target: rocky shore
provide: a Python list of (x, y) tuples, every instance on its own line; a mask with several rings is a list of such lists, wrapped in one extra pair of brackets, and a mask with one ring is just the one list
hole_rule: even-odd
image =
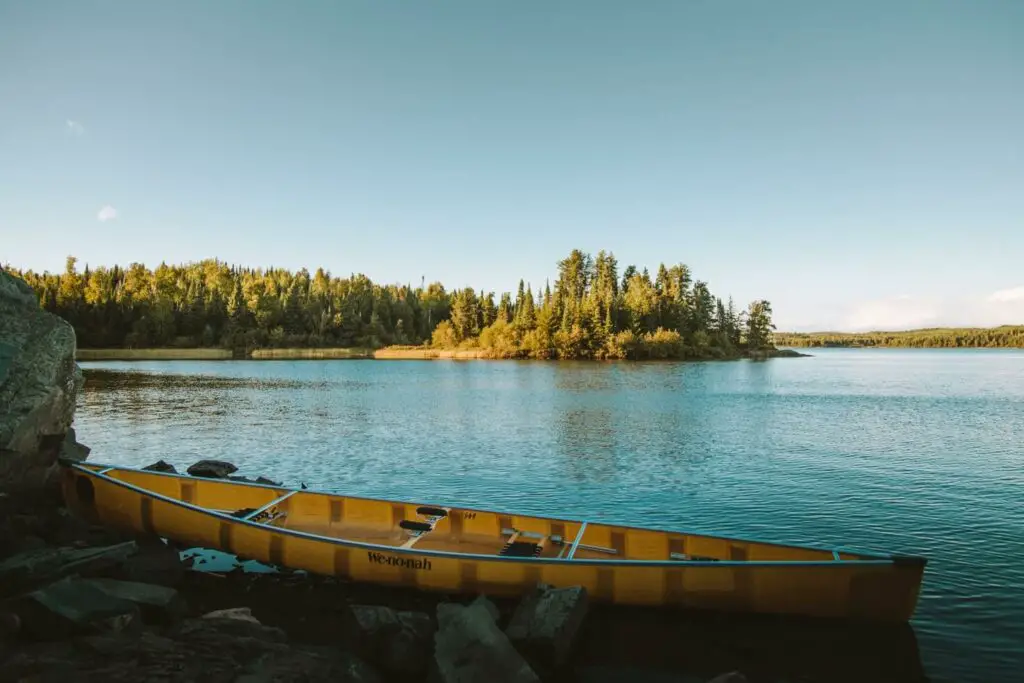
[[(23, 283), (0, 270), (0, 681), (199, 681), (245, 683), (280, 681), (412, 682), (533, 681), (720, 683), (750, 680), (922, 680), (914, 646), (888, 633), (872, 647), (867, 670), (850, 663), (865, 661), (860, 648), (848, 662), (828, 644), (851, 641), (816, 624), (782, 632), (777, 621), (742, 621), (719, 615), (648, 612), (591, 605), (585, 589), (540, 587), (518, 600), (490, 600), (482, 596), (453, 596), (386, 588), (284, 570), (251, 573), (240, 564), (215, 572), (201, 549), (178, 548), (160, 538), (131, 536), (89, 524), (66, 510), (56, 484), (56, 458), (86, 459), (90, 449), (77, 443), (72, 425), (82, 375), (75, 363), (75, 336), (65, 321), (41, 311), (33, 293)], [(189, 468), (192, 476), (234, 476), (234, 467), (207, 463)], [(879, 666), (896, 678), (872, 675)], [(804, 673), (793, 676), (794, 661)]]

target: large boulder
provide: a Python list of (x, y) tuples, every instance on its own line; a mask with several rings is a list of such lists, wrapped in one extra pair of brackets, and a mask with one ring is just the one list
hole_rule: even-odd
[(351, 646), (360, 657), (375, 665), (394, 678), (417, 678), (426, 673), (430, 659), (434, 625), (429, 615), (417, 612), (399, 612), (385, 606), (371, 605), (353, 605), (348, 608), (346, 624), (347, 637)]
[(506, 630), (507, 636), (536, 670), (558, 669), (566, 664), (572, 651), (588, 608), (588, 596), (585, 587), (578, 586), (556, 589), (549, 586), (538, 586), (536, 590), (529, 593), (520, 601)]
[[(81, 370), (75, 363), (76, 339), (74, 330), (66, 321), (41, 309), (36, 295), (23, 280), (0, 269), (0, 490), (26, 490), (43, 486), (50, 478), (56, 458), (66, 448), (65, 439), (72, 424), (77, 394), (83, 383)], [(83, 457), (87, 452), (71, 448), (72, 456)]]
[(192, 476), (210, 478), (226, 478), (237, 470), (237, 466), (229, 462), (216, 460), (200, 460), (187, 469), (187, 473)]
[(133, 540), (120, 544), (102, 547), (74, 548), (56, 548), (44, 547), (8, 558), (0, 562), (0, 598), (12, 596), (61, 578), (72, 576), (97, 576), (113, 570), (138, 552), (138, 546)]
[(187, 609), (186, 603), (176, 590), (164, 586), (102, 578), (82, 580), (82, 584), (97, 588), (108, 595), (134, 603), (139, 609), (143, 620), (148, 623), (159, 624), (174, 623), (183, 617)]
[(435, 636), (434, 665), (434, 679), (443, 683), (469, 683), (473, 681), (490, 681), (494, 683), (539, 683), (540, 678), (521, 656), (496, 623), (498, 611), (486, 598), (480, 597), (468, 606), (457, 604), (443, 603), (437, 606), (438, 631)]
[(68, 577), (12, 601), (11, 610), (18, 617), (21, 633), (31, 638), (53, 640), (81, 634), (105, 630), (120, 630), (138, 620), (140, 610), (135, 602), (88, 582)]

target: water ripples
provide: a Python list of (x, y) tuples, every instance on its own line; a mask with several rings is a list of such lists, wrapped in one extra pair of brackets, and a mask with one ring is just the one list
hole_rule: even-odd
[(781, 541), (924, 554), (930, 558), (915, 626), (926, 669), (935, 680), (1008, 680), (1019, 674), (1024, 638), (1024, 511), (1024, 355), (983, 351), (815, 351), (815, 358), (752, 363), (339, 362), (324, 361), (86, 363), (87, 379), (75, 426), (97, 461), (140, 466), (161, 458), (182, 467), (201, 457), (233, 460), (243, 472), (352, 494), (397, 498), (758, 537)]

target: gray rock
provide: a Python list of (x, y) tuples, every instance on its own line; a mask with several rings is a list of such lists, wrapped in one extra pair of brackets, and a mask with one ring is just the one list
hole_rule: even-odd
[(569, 657), (588, 609), (588, 597), (586, 589), (580, 586), (557, 589), (540, 585), (535, 591), (528, 594), (519, 603), (506, 630), (508, 637), (535, 668), (557, 668), (563, 666)]
[(191, 466), (187, 469), (187, 473), (192, 476), (211, 478), (226, 478), (238, 469), (234, 464), (225, 461), (211, 460), (201, 460)]
[(0, 680), (51, 681), (102, 681), (106, 683), (135, 683), (142, 681), (232, 683), (333, 681), (340, 683), (381, 683), (382, 679), (371, 666), (334, 647), (316, 647), (288, 643), (279, 630), (235, 619), (186, 619), (176, 626), (155, 632), (145, 629), (138, 632), (114, 633), (108, 630), (69, 641), (48, 643), (11, 642), (10, 655), (5, 657), (4, 644), (0, 645)]
[(229, 480), (272, 486), (281, 486), (281, 483), (261, 476), (256, 477), (255, 479), (244, 476), (232, 475), (227, 477)]
[(370, 665), (354, 656), (347, 653), (343, 653), (341, 658), (340, 673), (339, 671), (340, 679), (343, 683), (381, 683), (383, 679)]
[(14, 595), (66, 576), (73, 574), (88, 574), (93, 575), (112, 568), (138, 552), (138, 546), (133, 540), (123, 543), (110, 546), (91, 548), (45, 548), (11, 557), (0, 563), (0, 595)]
[(69, 428), (66, 433), (65, 438), (61, 446), (59, 456), (65, 459), (77, 462), (81, 462), (86, 460), (91, 450), (90, 448), (77, 442), (74, 428)]
[(72, 424), (77, 394), (82, 385), (82, 374), (75, 362), (76, 340), (73, 328), (64, 320), (41, 309), (35, 295), (25, 282), (0, 269), (0, 490), (24, 490), (43, 486), (53, 482), (54, 467), (64, 436)]
[(147, 623), (164, 624), (176, 622), (185, 615), (187, 606), (184, 600), (176, 590), (163, 586), (109, 579), (92, 579), (87, 582), (114, 597), (130, 601), (138, 606), (142, 617)]
[(722, 674), (708, 681), (708, 683), (747, 683), (747, 678), (742, 674), (736, 671)]
[(399, 612), (383, 606), (355, 605), (349, 608), (349, 615), (346, 621), (346, 630), (352, 647), (359, 656), (374, 664), (390, 675), (397, 677), (407, 676), (418, 677), (425, 673), (429, 665), (431, 650), (431, 639), (435, 629), (431, 619), (427, 614), (412, 612)]
[(177, 469), (173, 465), (166, 462), (161, 459), (152, 464), (142, 468), (143, 470), (167, 473), (177, 473)]
[(114, 566), (106, 576), (117, 579), (171, 587), (178, 586), (182, 581), (186, 568), (181, 558), (181, 553), (160, 539), (145, 542), (140, 539), (137, 552), (123, 561)]
[(434, 663), (436, 678), (443, 683), (468, 683), (472, 681), (511, 682), (539, 682), (539, 678), (496, 624), (495, 617), (498, 611), (486, 598), (479, 598), (468, 606), (444, 603), (437, 606), (438, 631), (435, 636)]
[(136, 604), (102, 590), (91, 583), (68, 577), (13, 601), (13, 612), (18, 616), (22, 633), (39, 640), (53, 640), (75, 635), (105, 630), (119, 631), (138, 621), (139, 610)]
[(343, 683), (381, 683), (382, 679), (371, 666), (348, 653), (334, 653), (327, 655), (306, 651), (289, 650), (284, 652), (268, 653), (259, 657), (251, 663), (241, 675), (234, 679), (234, 683), (305, 683), (319, 680)]
[(288, 639), (284, 631), (279, 628), (264, 625), (254, 618), (240, 618), (240, 613), (229, 610), (219, 610), (218, 612), (234, 612), (233, 614), (219, 615), (215, 612), (207, 614), (203, 618), (185, 620), (175, 635), (189, 642), (208, 642), (212, 639), (221, 639), (232, 637), (266, 643), (286, 643)]
[(17, 635), (21, 628), (21, 622), (20, 618), (16, 613), (9, 611), (0, 611), (0, 641), (13, 638)]
[(243, 621), (260, 625), (261, 623), (257, 618), (252, 615), (251, 608), (247, 607), (240, 607), (236, 608), (230, 608), (213, 611), (203, 615), (202, 618), (207, 619), (231, 619)]
[(703, 679), (671, 672), (630, 667), (612, 666), (590, 666), (577, 669), (575, 673), (575, 680), (579, 683), (632, 683), (636, 682), (651, 683), (702, 683)]

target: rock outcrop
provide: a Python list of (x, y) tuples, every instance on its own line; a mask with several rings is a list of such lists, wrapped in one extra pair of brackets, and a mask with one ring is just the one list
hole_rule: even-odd
[(536, 590), (524, 596), (518, 605), (505, 633), (536, 671), (554, 671), (566, 665), (588, 610), (588, 595), (586, 589), (580, 586), (557, 589), (549, 586), (538, 586)]
[(479, 597), (467, 606), (445, 602), (437, 607), (438, 630), (435, 636), (434, 661), (435, 679), (443, 683), (469, 683), (473, 681), (484, 681), (516, 683), (539, 683), (541, 679), (521, 656), (497, 624), (498, 612), (493, 603), (483, 597)]
[(232, 463), (216, 460), (201, 460), (188, 468), (187, 473), (192, 476), (208, 478), (226, 478), (239, 469)]
[(83, 459), (88, 449), (74, 447), (73, 432), (70, 445), (66, 442), (73, 419), (77, 394), (83, 382), (82, 374), (75, 362), (76, 341), (74, 329), (64, 320), (41, 309), (36, 295), (24, 281), (0, 269), (0, 491), (17, 491), (24, 493), (45, 485), (51, 475), (56, 459), (63, 449), (68, 456)]
[(429, 615), (418, 612), (400, 612), (382, 605), (351, 605), (349, 609), (347, 635), (356, 654), (395, 678), (412, 678), (421, 677), (426, 673), (430, 660), (434, 625)]

